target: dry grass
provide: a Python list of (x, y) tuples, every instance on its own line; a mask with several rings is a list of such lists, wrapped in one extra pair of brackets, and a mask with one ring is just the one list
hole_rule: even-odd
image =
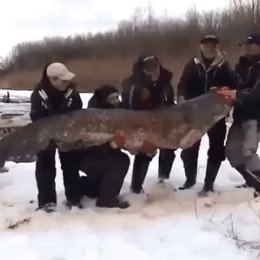
[[(76, 78), (80, 91), (85, 92), (91, 92), (97, 87), (103, 84), (111, 84), (119, 88), (121, 81), (125, 78), (131, 73), (132, 65), (136, 57), (130, 57), (128, 58), (114, 58), (106, 59), (72, 60), (67, 62), (66, 64), (69, 68), (71, 70), (76, 73), (77, 77)], [(12, 73), (0, 79), (0, 88), (21, 89), (32, 89), (34, 85), (38, 82), (41, 76), (41, 69), (36, 69), (34, 70), (23, 70)], [(162, 62), (165, 67), (174, 73), (174, 81), (178, 82), (180, 75), (185, 64), (188, 61), (189, 57), (185, 57), (176, 59), (172, 56), (159, 56)], [(229, 55), (228, 57), (234, 64), (235, 55)]]

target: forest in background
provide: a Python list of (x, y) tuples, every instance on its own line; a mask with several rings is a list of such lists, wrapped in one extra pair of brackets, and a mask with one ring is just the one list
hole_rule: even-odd
[(77, 76), (77, 80), (81, 91), (89, 92), (99, 85), (106, 83), (112, 84), (118, 87), (122, 79), (130, 73), (132, 63), (140, 53), (147, 52), (153, 53), (158, 56), (164, 65), (174, 72), (176, 82), (186, 61), (198, 52), (198, 43), (204, 34), (216, 34), (221, 41), (222, 47), (231, 63), (235, 63), (239, 54), (238, 42), (244, 39), (249, 33), (260, 32), (260, 0), (230, 0), (228, 8), (220, 11), (212, 11), (204, 13), (199, 12), (195, 9), (190, 9), (182, 20), (169, 17), (166, 12), (161, 19), (156, 18), (153, 13), (153, 8), (150, 3), (145, 10), (137, 8), (129, 20), (121, 21), (116, 29), (102, 33), (79, 35), (68, 37), (59, 37), (45, 38), (41, 41), (20, 43), (14, 47), (7, 58), (1, 59), (0, 68), (0, 88), (7, 88), (31, 89), (38, 80), (43, 66), (50, 61), (57, 61), (64, 62)]

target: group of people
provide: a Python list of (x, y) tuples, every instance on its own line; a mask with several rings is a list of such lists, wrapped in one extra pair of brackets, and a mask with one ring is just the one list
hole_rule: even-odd
[[(207, 93), (212, 88), (231, 96), (236, 100), (233, 112), (233, 123), (230, 129), (225, 143), (227, 131), (225, 118), (216, 123), (208, 132), (209, 142), (208, 157), (204, 185), (201, 194), (214, 191), (214, 182), (222, 162), (227, 158), (231, 164), (245, 179), (245, 185), (253, 188), (260, 193), (260, 162), (257, 152), (259, 137), (258, 109), (260, 109), (260, 34), (252, 34), (241, 44), (244, 51), (233, 71), (221, 49), (219, 39), (214, 35), (207, 35), (202, 38), (199, 44), (199, 55), (191, 59), (185, 66), (177, 88), (177, 102), (175, 102), (172, 80), (173, 74), (162, 65), (158, 57), (151, 55), (141, 55), (133, 65), (132, 72), (130, 76), (122, 82), (122, 90), (120, 94), (116, 87), (109, 85), (104, 85), (96, 89), (88, 104), (88, 108), (113, 109), (118, 108), (134, 110), (145, 110), (154, 109), (161, 106), (171, 106)], [(118, 197), (130, 164), (129, 156), (119, 149), (114, 149), (109, 143), (101, 146), (91, 147), (83, 151), (58, 152), (63, 176), (65, 193), (68, 207), (81, 207), (81, 199), (84, 195), (96, 199), (96, 207), (111, 207), (128, 208), (130, 203)], [(43, 71), (42, 79), (35, 88), (31, 96), (31, 120), (35, 121), (41, 118), (72, 111), (82, 109), (82, 102), (74, 81), (75, 74), (69, 71), (63, 63), (54, 62), (46, 65)], [(55, 208), (57, 203), (55, 185), (55, 158), (56, 146), (51, 141), (47, 149), (38, 153), (36, 165), (36, 179), (38, 190), (38, 208), (47, 212), (52, 212)], [(184, 190), (193, 187), (196, 183), (200, 140), (190, 148), (183, 150), (181, 154), (187, 181), (178, 189)], [(149, 165), (155, 154), (136, 154), (134, 160), (130, 190), (137, 194), (144, 193), (143, 186)], [(175, 150), (165, 149), (159, 149), (158, 178), (159, 183), (163, 183), (170, 175), (175, 156)], [(80, 177), (80, 171), (86, 174)], [(121, 93), (121, 102), (119, 98)]]

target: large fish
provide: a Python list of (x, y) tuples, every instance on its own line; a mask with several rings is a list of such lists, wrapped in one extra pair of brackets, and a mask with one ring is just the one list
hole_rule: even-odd
[(110, 109), (106, 110), (98, 109), (87, 109), (50, 117), (42, 119), (23, 127), (0, 140), (0, 167), (5, 161), (24, 162), (30, 162), (35, 160), (35, 155), (41, 150), (46, 149), (51, 141), (62, 151), (67, 151), (77, 149), (84, 149), (92, 146), (99, 145), (110, 142), (112, 146), (125, 149), (133, 153), (142, 152), (151, 152), (159, 148), (173, 149), (190, 147), (196, 142), (219, 120), (227, 115), (232, 107), (232, 103), (224, 95), (213, 92), (212, 92), (177, 105), (148, 111), (133, 111), (121, 109)]

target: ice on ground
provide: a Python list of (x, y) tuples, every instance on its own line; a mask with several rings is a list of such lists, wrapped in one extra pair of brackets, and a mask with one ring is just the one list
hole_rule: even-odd
[[(196, 186), (188, 191), (173, 191), (184, 182), (184, 171), (178, 150), (169, 181), (165, 186), (157, 184), (158, 162), (158, 157), (153, 158), (144, 187), (147, 195), (135, 195), (129, 193), (132, 163), (122, 190), (122, 196), (130, 201), (131, 207), (125, 210), (95, 208), (95, 200), (83, 198), (84, 209), (74, 209), (68, 212), (63, 203), (65, 199), (59, 162), (57, 161), (57, 172), (56, 185), (58, 197), (58, 206), (57, 211), (51, 214), (35, 211), (37, 204), (36, 200), (37, 194), (36, 184), (34, 176), (35, 163), (22, 164), (8, 163), (9, 172), (0, 175), (0, 260), (50, 260), (117, 259), (140, 259), (211, 260), (220, 259), (253, 260), (257, 258), (259, 252), (260, 232), (260, 201), (253, 198), (253, 191), (249, 189), (234, 189), (235, 186), (243, 183), (243, 179), (232, 169), (227, 161), (223, 163), (216, 181), (216, 189), (219, 193), (206, 198), (197, 198), (197, 193), (202, 188), (206, 164), (208, 141), (204, 137), (200, 151), (198, 178)], [(30, 92), (20, 92), (13, 92), (17, 95), (30, 95)], [(86, 106), (89, 95), (83, 94), (83, 99)]]

